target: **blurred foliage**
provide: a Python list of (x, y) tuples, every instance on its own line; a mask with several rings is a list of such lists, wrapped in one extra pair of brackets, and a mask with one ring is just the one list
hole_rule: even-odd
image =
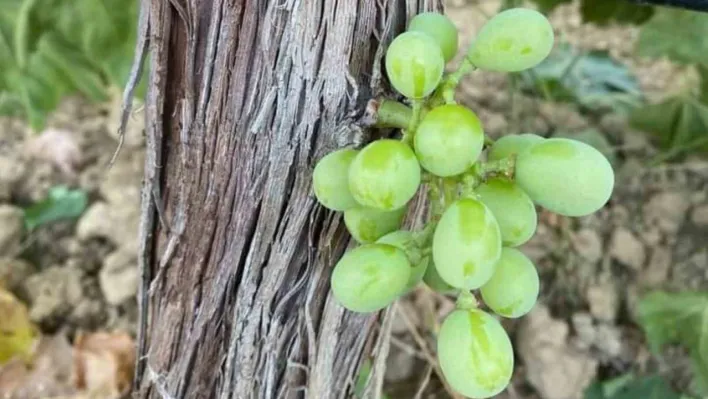
[(49, 192), (47, 198), (24, 209), (25, 224), (28, 230), (31, 230), (42, 225), (57, 221), (77, 218), (81, 215), (88, 205), (88, 200), (87, 195), (84, 191), (78, 190), (71, 190), (64, 186), (55, 186)]
[(527, 89), (532, 88), (549, 100), (575, 102), (590, 109), (605, 108), (615, 109), (632, 107), (641, 104), (642, 96), (637, 80), (625, 65), (615, 60), (605, 51), (581, 52), (565, 42), (556, 46), (553, 52), (540, 64), (535, 67), (520, 74), (523, 87)]
[(584, 395), (584, 399), (677, 399), (688, 398), (673, 391), (665, 380), (659, 376), (653, 376), (637, 377), (632, 374), (627, 374), (604, 382), (596, 382), (587, 388)]
[(36, 327), (30, 320), (27, 307), (11, 294), (0, 286), (0, 330), (0, 367), (9, 360), (17, 356), (26, 360), (30, 357), (38, 331)]
[(692, 11), (669, 8), (661, 8), (652, 19), (642, 26), (637, 47), (638, 55), (656, 58), (667, 57), (676, 62), (686, 64), (699, 64), (708, 65), (708, 14)]
[(639, 318), (652, 351), (656, 354), (660, 354), (662, 348), (668, 344), (680, 344), (687, 348), (691, 356), (694, 372), (694, 381), (692, 389), (703, 398), (708, 394), (708, 292), (684, 292), (672, 293), (657, 291), (646, 296), (639, 302)]
[(6, 0), (0, 8), (0, 108), (0, 114), (25, 114), (34, 130), (39, 130), (44, 126), (46, 115), (55, 109), (61, 98), (69, 94), (79, 93), (94, 101), (104, 101), (108, 98), (106, 89), (112, 85), (123, 86), (129, 75), (136, 36), (138, 13), (138, 3), (134, 0), (76, 0), (68, 2), (61, 0)]
[[(357, 398), (363, 398), (367, 383), (371, 375), (372, 367), (372, 363), (370, 359), (366, 359), (362, 364), (359, 371), (355, 385), (354, 391), (354, 396)], [(388, 395), (382, 393), (380, 396), (381, 399), (389, 399)]]
[[(654, 7), (635, 4), (627, 1), (609, 0), (580, 0), (580, 8), (583, 21), (589, 23), (594, 23), (598, 25), (605, 25), (611, 23), (627, 23), (640, 24), (651, 18), (654, 12)], [(573, 0), (531, 0), (536, 3), (542, 12), (549, 12), (558, 6), (565, 3), (571, 3)]]

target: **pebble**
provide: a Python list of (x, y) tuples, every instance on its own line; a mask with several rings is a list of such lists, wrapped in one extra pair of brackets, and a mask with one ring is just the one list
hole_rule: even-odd
[(118, 250), (110, 254), (105, 260), (103, 267), (99, 273), (99, 281), (102, 293), (109, 304), (118, 305), (136, 296), (139, 279), (136, 254), (122, 250)]
[(586, 292), (586, 296), (590, 309), (590, 313), (598, 320), (609, 322), (613, 322), (617, 317), (619, 306), (619, 297), (616, 289), (613, 283), (609, 281), (608, 282), (591, 285)]
[(676, 234), (685, 218), (688, 209), (690, 205), (689, 199), (685, 193), (677, 192), (662, 192), (652, 196), (644, 206), (644, 217), (649, 224), (653, 224), (657, 226), (663, 231), (670, 234)]
[(24, 232), (24, 211), (20, 208), (9, 205), (0, 205), (0, 256), (11, 257), (15, 256), (19, 250)]
[(623, 227), (620, 227), (615, 229), (612, 235), (610, 247), (610, 255), (621, 263), (635, 270), (640, 270), (644, 264), (646, 255), (644, 246), (638, 238), (629, 230)]

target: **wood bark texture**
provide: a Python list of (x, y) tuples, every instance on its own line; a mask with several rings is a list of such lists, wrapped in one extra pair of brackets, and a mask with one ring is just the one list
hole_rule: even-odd
[(368, 98), (386, 94), (381, 62), (387, 45), (416, 12), (441, 8), (438, 0), (142, 0), (139, 40), (133, 77), (139, 76), (141, 61), (149, 53), (150, 67), (146, 106), (148, 151), (142, 200), (139, 356), (134, 395), (144, 398), (348, 398), (361, 360), (372, 353), (379, 354), (366, 393), (373, 393), (382, 383), (381, 373), (391, 315), (362, 315), (345, 311), (329, 296), (330, 271), (350, 242), (340, 216), (318, 206), (311, 192), (311, 174), (315, 161), (333, 149), (370, 140), (370, 133), (359, 124)]

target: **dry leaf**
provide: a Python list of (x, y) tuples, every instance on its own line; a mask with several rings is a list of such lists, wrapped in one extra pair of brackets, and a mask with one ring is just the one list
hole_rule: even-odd
[(76, 338), (74, 346), (74, 360), (73, 381), (76, 388), (80, 390), (84, 390), (91, 394), (100, 392), (105, 398), (117, 397), (129, 391), (132, 382), (135, 360), (136, 360), (134, 340), (127, 333), (110, 333), (101, 332), (88, 334), (79, 334)]
[(72, 360), (72, 349), (64, 334), (54, 336), (45, 336), (41, 337), (32, 361), (28, 363), (18, 358), (12, 360), (0, 368), (0, 398), (25, 399), (30, 399), (54, 397), (58, 395), (72, 395), (74, 391), (70, 384), (70, 376)]
[(16, 356), (26, 359), (31, 355), (37, 334), (36, 327), (31, 323), (27, 307), (7, 291), (0, 289), (0, 366)]

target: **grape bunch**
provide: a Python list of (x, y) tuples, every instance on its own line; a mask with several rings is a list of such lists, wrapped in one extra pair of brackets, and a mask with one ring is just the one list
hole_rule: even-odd
[[(323, 157), (314, 168), (313, 185), (316, 198), (327, 209), (343, 212), (346, 228), (360, 245), (346, 253), (335, 266), (331, 278), (332, 294), (341, 305), (354, 312), (373, 312), (383, 309), (422, 282), (431, 289), (448, 295), (457, 294), (457, 308), (445, 318), (437, 337), (439, 363), (446, 382), (457, 392), (472, 398), (489, 398), (503, 391), (510, 382), (514, 361), (511, 340), (494, 314), (506, 318), (519, 318), (531, 310), (539, 296), (539, 276), (533, 263), (517, 248), (531, 238), (537, 227), (536, 205), (561, 215), (577, 217), (588, 215), (602, 208), (609, 200), (614, 184), (614, 173), (607, 159), (592, 146), (567, 138), (546, 138), (530, 133), (504, 136), (495, 142), (486, 137), (480, 120), (473, 111), (455, 102), (454, 94), (461, 77), (475, 69), (513, 73), (535, 66), (548, 56), (555, 40), (551, 25), (543, 15), (531, 9), (513, 8), (495, 15), (480, 30), (457, 71), (445, 74), (445, 66), (455, 55), (458, 48), (458, 31), (444, 14), (424, 13), (412, 18), (407, 31), (397, 36), (386, 51), (385, 68), (390, 84), (406, 98), (407, 106), (392, 99), (381, 100), (377, 111), (383, 125), (401, 127), (401, 139), (378, 139), (360, 149), (342, 148)], [(422, 187), (429, 200), (426, 225), (412, 232), (401, 227), (410, 201)]]

